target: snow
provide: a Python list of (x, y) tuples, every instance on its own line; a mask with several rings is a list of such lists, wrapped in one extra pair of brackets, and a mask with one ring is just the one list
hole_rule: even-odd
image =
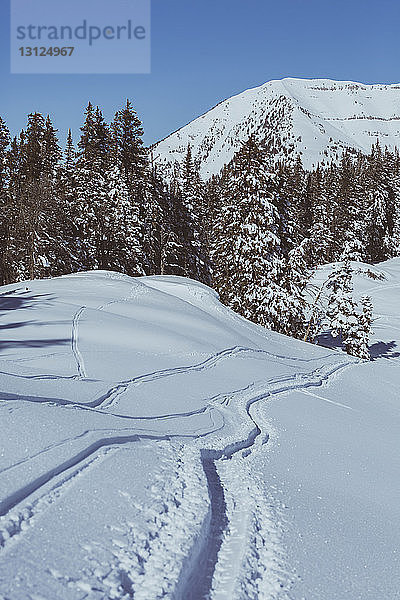
[[(111, 272), (96, 271), (2, 287), (0, 295), (0, 597), (8, 600), (45, 599), (213, 599), (377, 599), (395, 600), (399, 587), (398, 431), (399, 427), (398, 367), (400, 258), (372, 268), (385, 278), (372, 280), (361, 274), (356, 277), (356, 293), (371, 295), (379, 319), (374, 323), (373, 362), (360, 362), (335, 349), (310, 345), (265, 330), (232, 313), (220, 303), (214, 291), (200, 283), (174, 276), (132, 278)], [(331, 266), (321, 268), (316, 279), (326, 278)]]
[(268, 82), (259, 87), (244, 92), (222, 102), (208, 112), (158, 143), (154, 147), (154, 158), (161, 165), (167, 165), (175, 161), (183, 162), (188, 144), (192, 147), (193, 157), (200, 161), (202, 178), (206, 179), (220, 171), (233, 157), (250, 134), (268, 141), (279, 139), (278, 151), (274, 159), (279, 160), (300, 154), (305, 168), (311, 168), (324, 161), (337, 158), (344, 148), (352, 148), (368, 153), (378, 138), (382, 145), (392, 149), (400, 147), (400, 85), (368, 85), (356, 82), (336, 81), (325, 79), (304, 79), (287, 78)]

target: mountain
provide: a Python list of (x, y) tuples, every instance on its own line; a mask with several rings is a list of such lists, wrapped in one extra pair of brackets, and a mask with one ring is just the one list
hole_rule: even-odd
[(229, 162), (245, 140), (252, 134), (266, 143), (275, 160), (295, 158), (299, 153), (305, 168), (311, 168), (324, 161), (338, 158), (344, 148), (354, 148), (367, 154), (378, 137), (383, 147), (400, 147), (400, 85), (369, 85), (353, 82), (342, 82), (325, 79), (310, 80), (288, 78), (272, 81), (223, 101), (208, 112), (153, 146), (154, 159), (161, 165), (168, 165), (176, 161), (181, 162), (190, 143), (194, 155), (200, 164), (202, 177), (206, 179), (220, 171), (223, 166)]
[[(379, 279), (372, 281), (360, 272), (356, 278), (357, 295), (369, 293), (376, 308), (371, 361), (360, 362), (339, 351), (298, 341), (254, 325), (221, 305), (215, 292), (197, 281), (173, 276), (133, 278), (109, 271), (94, 271), (0, 287), (0, 598), (56, 600), (201, 600), (304, 600), (398, 599), (400, 526), (398, 437), (399, 427), (399, 340), (398, 292), (400, 285), (400, 259), (393, 259), (372, 268)], [(332, 268), (328, 264), (319, 270), (315, 282), (324, 281)]]

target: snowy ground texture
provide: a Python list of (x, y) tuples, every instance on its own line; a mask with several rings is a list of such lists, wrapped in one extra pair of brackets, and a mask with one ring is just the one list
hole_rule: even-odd
[(360, 294), (369, 289), (377, 311), (372, 363), (360, 363), (341, 352), (299, 342), (256, 327), (222, 306), (213, 291), (197, 282), (175, 277), (152, 277), (135, 279), (109, 272), (92, 272), (4, 287), (0, 292), (0, 592), (1, 600), (199, 599), (392, 600), (399, 597), (400, 504), (399, 499), (400, 259), (378, 266), (386, 279), (374, 281), (360, 276), (357, 284)]

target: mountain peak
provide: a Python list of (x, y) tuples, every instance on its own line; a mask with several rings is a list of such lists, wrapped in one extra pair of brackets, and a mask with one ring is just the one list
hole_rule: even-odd
[(154, 147), (154, 157), (159, 164), (166, 165), (183, 160), (188, 144), (192, 147), (193, 156), (199, 161), (201, 174), (204, 180), (217, 173), (231, 160), (242, 144), (251, 134), (265, 143), (273, 160), (294, 160), (299, 154), (305, 168), (314, 168), (317, 164), (339, 159), (344, 149), (351, 148), (368, 153), (377, 139), (385, 146), (391, 148), (400, 147), (400, 84), (367, 84), (350, 81), (337, 81), (329, 79), (300, 79), (289, 77), (277, 80), (272, 80), (258, 87), (252, 88), (221, 102), (209, 111), (158, 143)]

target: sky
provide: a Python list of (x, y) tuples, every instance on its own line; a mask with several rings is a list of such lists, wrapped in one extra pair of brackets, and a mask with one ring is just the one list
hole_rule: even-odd
[[(398, 33), (400, 18), (400, 2), (396, 0), (242, 0), (152, 0), (152, 26), (151, 30), (152, 60), (151, 74), (111, 75), (10, 75), (10, 59), (9, 0), (0, 0), (0, 113), (14, 136), (25, 124), (27, 114), (37, 111), (50, 116), (59, 131), (60, 141), (64, 142), (68, 128), (72, 129), (76, 139), (83, 119), (83, 111), (89, 100), (103, 109), (106, 118), (110, 120), (127, 98), (131, 100), (143, 122), (147, 144), (157, 141), (205, 112), (224, 99), (272, 79), (287, 77), (318, 78), (359, 81), (366, 83), (396, 83), (400, 82), (399, 65), (400, 39)], [(99, 12), (113, 0), (97, 0)]]

